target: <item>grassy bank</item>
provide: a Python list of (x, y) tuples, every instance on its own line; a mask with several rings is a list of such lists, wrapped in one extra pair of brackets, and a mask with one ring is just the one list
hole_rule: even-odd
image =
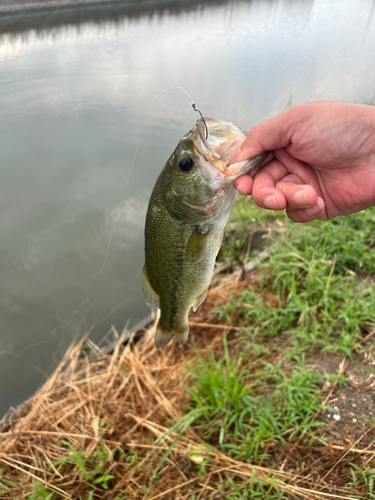
[[(174, 499), (198, 500), (203, 499), (375, 499), (374, 470), (375, 444), (375, 287), (374, 209), (332, 221), (298, 225), (287, 222), (283, 215), (259, 210), (247, 199), (240, 199), (234, 208), (218, 263), (218, 272), (205, 302), (191, 318), (191, 339), (184, 349), (174, 344), (158, 352), (153, 347), (154, 325), (146, 333), (142, 343), (126, 348), (118, 341), (113, 355), (107, 356), (88, 342), (71, 347), (58, 369), (41, 390), (4, 426), (0, 435), (0, 498), (12, 499)], [(266, 240), (267, 258), (246, 274), (240, 270), (259, 249), (261, 240)]]

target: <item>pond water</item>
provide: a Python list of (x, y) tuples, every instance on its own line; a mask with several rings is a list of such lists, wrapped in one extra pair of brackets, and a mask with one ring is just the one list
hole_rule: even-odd
[(157, 176), (180, 137), (192, 127), (197, 118), (184, 91), (173, 88), (155, 96), (168, 87), (185, 87), (205, 115), (226, 120), (247, 128), (295, 104), (319, 99), (361, 102), (373, 99), (375, 86), (375, 23), (374, 2), (369, 0), (311, 1), (254, 1), (196, 2), (188, 8), (183, 3), (171, 10), (155, 6), (131, 11), (124, 9), (93, 15), (83, 10), (67, 14), (0, 21), (0, 415), (30, 395), (57, 363), (69, 343), (90, 329), (92, 338), (99, 341), (113, 324), (119, 331), (150, 313), (143, 300), (140, 283), (143, 260), (143, 228), (148, 199)]

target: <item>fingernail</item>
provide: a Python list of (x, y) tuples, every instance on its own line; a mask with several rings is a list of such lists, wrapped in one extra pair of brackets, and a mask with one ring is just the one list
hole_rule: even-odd
[(249, 193), (245, 192), (239, 185), (238, 187), (236, 186), (235, 188), (239, 194), (243, 195), (247, 195)]
[(263, 202), (266, 207), (270, 209), (276, 209), (277, 205), (277, 201), (275, 195), (271, 194), (273, 195), (269, 195), (264, 198)]
[(231, 157), (229, 161), (229, 164), (237, 163), (236, 162), (241, 153), (241, 150), (237, 149)]
[(324, 203), (323, 200), (318, 198), (316, 204), (312, 207), (310, 208), (305, 210), (305, 213), (310, 216), (316, 215), (322, 211), (324, 207)]
[(293, 200), (296, 204), (301, 205), (305, 205), (308, 203), (306, 194), (305, 190), (298, 190), (293, 196)]

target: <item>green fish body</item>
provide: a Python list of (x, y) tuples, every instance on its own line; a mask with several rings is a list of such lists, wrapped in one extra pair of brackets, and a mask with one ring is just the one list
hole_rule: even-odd
[(203, 301), (207, 293), (214, 268), (216, 257), (220, 247), (225, 226), (234, 200), (235, 192), (232, 182), (239, 176), (256, 168), (267, 153), (261, 155), (241, 163), (228, 166), (229, 157), (242, 143), (246, 136), (246, 132), (227, 122), (206, 118), (207, 132), (203, 120), (198, 120), (196, 126), (182, 138), (156, 181), (150, 200), (146, 217), (145, 234), (145, 263), (142, 279), (142, 286), (146, 301), (151, 307), (160, 308), (161, 313), (154, 342), (157, 348), (166, 346), (174, 335), (180, 344), (187, 342), (189, 331), (188, 316), (191, 306), (195, 311)]

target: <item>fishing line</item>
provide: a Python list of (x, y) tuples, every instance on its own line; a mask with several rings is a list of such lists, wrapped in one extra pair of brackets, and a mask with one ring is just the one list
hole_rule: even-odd
[[(114, 228), (115, 225), (119, 219), (123, 211), (121, 208), (112, 225), (109, 236), (106, 255), (105, 259), (99, 271), (96, 272), (90, 279), (87, 285), (85, 290), (86, 298), (84, 302), (82, 302), (78, 310), (71, 314), (74, 315), (79, 311), (83, 304), (90, 300), (88, 293), (89, 288), (93, 280), (102, 273), (106, 264), (107, 264), (109, 258), (110, 246)], [(193, 99), (187, 91), (181, 87), (173, 86), (165, 89), (158, 93), (151, 101), (148, 105), (144, 114), (144, 117), (146, 117), (148, 113), (150, 107), (157, 98), (161, 95), (168, 90), (175, 89), (179, 89), (185, 92), (187, 96), (191, 99), (193, 108), (195, 109), (195, 104)], [(138, 153), (139, 146), (142, 132), (140, 132), (138, 136), (137, 143), (135, 151), (133, 158), (125, 183), (125, 191), (122, 200), (125, 198), (126, 192), (130, 178), (135, 162), (136, 157)]]
[[(71, 313), (70, 317), (70, 321), (56, 326), (48, 335), (49, 338), (40, 342), (31, 344), (25, 348), (20, 355), (6, 350), (0, 352), (0, 356), (6, 355), (10, 355), (16, 358), (22, 357), (28, 349), (49, 343), (51, 341), (51, 337), (60, 329), (73, 325), (74, 323), (72, 318), (79, 313), (84, 305), (90, 302), (89, 290), (92, 283), (103, 271), (109, 259), (111, 242), (115, 226), (123, 212), (125, 208), (121, 208), (118, 213), (113, 222), (110, 231), (104, 260), (99, 270), (92, 275), (87, 284), (85, 290), (85, 298), (76, 310)], [(143, 115), (145, 119), (153, 102), (165, 92), (176, 89), (182, 91), (190, 98), (193, 109), (199, 113), (204, 123), (206, 130), (206, 140), (208, 135), (208, 131), (206, 123), (201, 112), (196, 107), (194, 100), (187, 90), (179, 86), (172, 86), (164, 89), (157, 94), (149, 103)], [(125, 182), (124, 193), (121, 202), (124, 201), (126, 195), (131, 173), (132, 173), (139, 148), (142, 132), (143, 131), (139, 131), (135, 152)]]

